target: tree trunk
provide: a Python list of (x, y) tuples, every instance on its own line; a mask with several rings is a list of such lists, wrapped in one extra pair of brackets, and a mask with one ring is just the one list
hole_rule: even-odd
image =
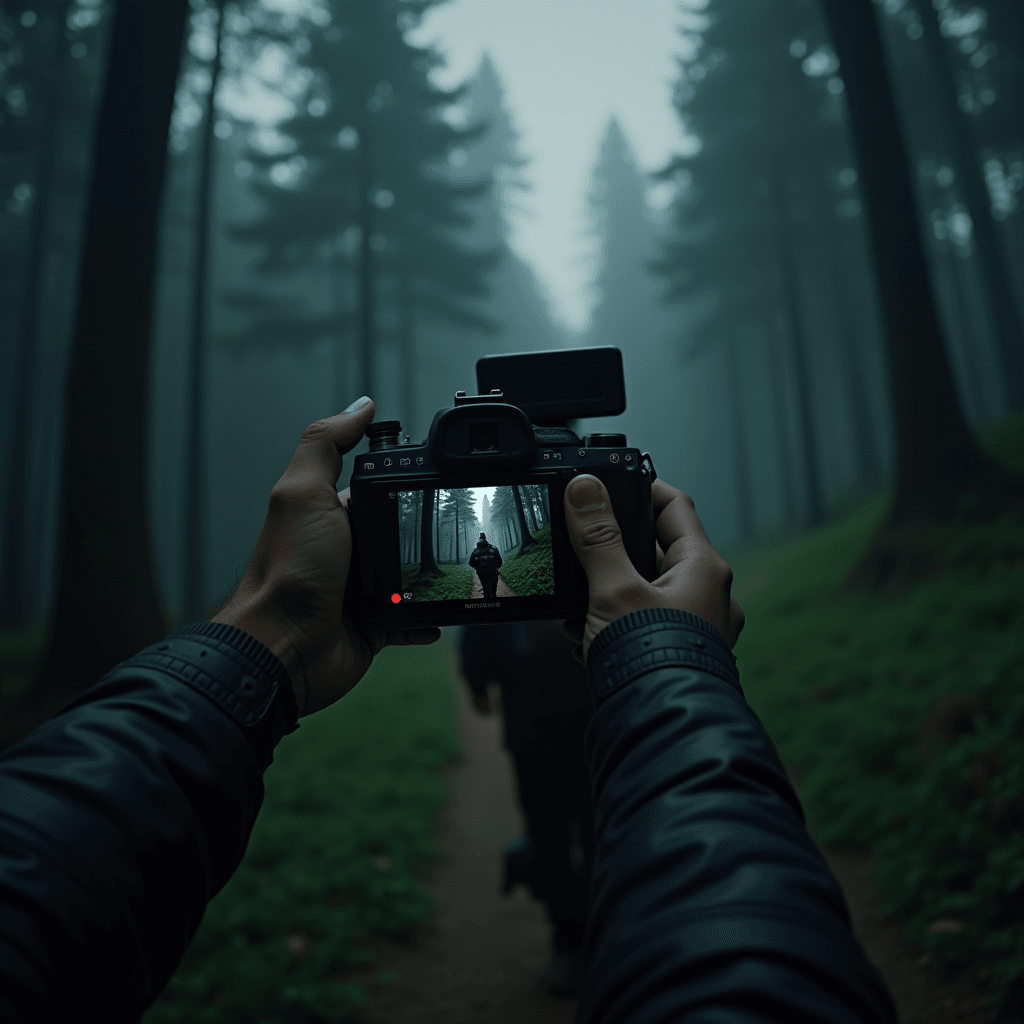
[(416, 379), (415, 310), (412, 271), (404, 261), (399, 273), (399, 292), (398, 296), (399, 312), (398, 337), (402, 379), (402, 398), (403, 420), (409, 433), (415, 432), (416, 414)]
[(991, 212), (991, 198), (982, 174), (971, 126), (959, 106), (956, 73), (947, 45), (942, 36), (937, 12), (931, 2), (923, 2), (918, 6), (924, 33), (923, 40), (931, 56), (939, 104), (944, 110), (955, 163), (959, 174), (962, 193), (971, 217), (984, 288), (995, 329), (997, 347), (1003, 378), (1003, 390), (1007, 409), (1012, 412), (1024, 405), (1024, 323), (1014, 290), (1007, 255)]
[(458, 495), (457, 491), (453, 500), (454, 506), (454, 541), (455, 547), (454, 552), (455, 560), (455, 564), (460, 564), (459, 553), (459, 536)]
[(787, 526), (794, 526), (799, 519), (793, 474), (788, 423), (782, 345), (777, 337), (770, 335), (767, 340), (768, 352), (769, 376), (772, 394), (773, 428), (778, 456), (778, 477), (785, 519)]
[(887, 337), (896, 430), (896, 488), (888, 525), (945, 520), (956, 514), (958, 499), (967, 492), (980, 489), (1003, 475), (977, 444), (965, 422), (952, 379), (928, 271), (902, 127), (898, 117), (872, 0), (823, 0), (844, 77), (849, 115), (867, 209)]
[(798, 433), (806, 496), (804, 525), (810, 529), (821, 525), (826, 518), (820, 476), (820, 459), (817, 430), (814, 420), (812, 388), (806, 334), (799, 292), (799, 278), (783, 173), (776, 165), (772, 172), (777, 221), (780, 271), (789, 328), (790, 350), (794, 368), (797, 395)]
[(361, 236), (360, 241), (359, 294), (359, 342), (363, 394), (374, 398), (376, 387), (375, 359), (376, 341), (376, 266), (372, 244), (374, 224), (371, 191), (373, 184), (372, 157), (365, 119), (360, 129), (357, 167), (358, 205)]
[(60, 90), (68, 49), (64, 28), (72, 0), (61, 0), (56, 11), (54, 58), (43, 71), (39, 84), (37, 102), (43, 105), (44, 117), (35, 167), (36, 194), (32, 205), (25, 258), (26, 274), (11, 378), (15, 381), (13, 417), (4, 479), (6, 492), (0, 546), (0, 564), (3, 574), (0, 584), (0, 629), (11, 631), (28, 629), (32, 624), (27, 538), (29, 534), (31, 499), (29, 480), (29, 454), (31, 446), (32, 410), (36, 387), (34, 353), (38, 348), (39, 313), (46, 276), (46, 257), (52, 198), (55, 185), (57, 140), (61, 118)]
[(825, 227), (825, 241), (827, 248), (827, 271), (839, 343), (839, 353), (844, 373), (848, 406), (850, 412), (857, 483), (860, 490), (865, 493), (878, 482), (881, 474), (881, 463), (863, 359), (859, 350), (858, 339), (851, 320), (855, 306), (847, 284), (846, 265), (842, 244), (842, 226), (836, 222), (819, 176), (815, 175), (818, 205)]
[(94, 167), (85, 230), (76, 322), (69, 381), (63, 459), (57, 595), (40, 673), (23, 707), (26, 715), (48, 714), (122, 660), (163, 636), (165, 624), (157, 591), (148, 530), (146, 448), (149, 345), (158, 214), (166, 160), (168, 131), (188, 9), (188, 0), (121, 0), (113, 19), (107, 76), (96, 135)]
[(521, 535), (520, 554), (528, 548), (536, 543), (528, 529), (524, 513), (523, 503), (518, 486), (512, 484), (511, 489), (514, 499), (518, 520)]
[(192, 306), (189, 399), (189, 418), (187, 426), (185, 479), (186, 495), (182, 567), (182, 623), (203, 620), (207, 613), (205, 530), (205, 471), (207, 367), (207, 342), (209, 313), (209, 259), (216, 157), (216, 95), (221, 74), (224, 31), (224, 0), (219, 0), (215, 51), (211, 68), (211, 87), (206, 120), (199, 135), (199, 177), (195, 226), (196, 241)]
[(747, 416), (742, 394), (741, 368), (735, 327), (730, 326), (725, 346), (727, 393), (733, 434), (737, 505), (741, 538), (744, 543), (749, 543), (753, 540), (755, 532), (752, 510), (753, 501), (749, 452), (747, 441)]
[[(526, 488), (525, 493), (526, 500), (525, 505), (525, 509), (530, 527), (531, 534), (539, 529), (538, 523), (533, 501), (533, 497), (528, 488)], [(521, 497), (523, 492), (521, 488)]]
[(420, 532), (420, 546), (421, 554), (419, 576), (437, 575), (439, 570), (435, 560), (431, 538), (432, 518), (435, 490), (423, 490)]
[(981, 424), (987, 420), (984, 397), (984, 390), (978, 369), (977, 358), (979, 345), (972, 327), (964, 278), (966, 270), (965, 262), (952, 249), (938, 253), (938, 260), (948, 289), (950, 317), (959, 341), (959, 350), (963, 364), (968, 401), (975, 424)]

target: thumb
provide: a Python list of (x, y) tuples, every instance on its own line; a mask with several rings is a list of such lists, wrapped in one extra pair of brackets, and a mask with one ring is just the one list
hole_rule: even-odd
[(366, 396), (355, 401), (342, 413), (316, 422), (307, 427), (289, 467), (289, 473), (333, 485), (340, 476), (343, 463), (343, 455), (356, 446), (362, 438), (366, 428), (373, 418), (375, 410), (373, 402)]
[(587, 575), (592, 598), (607, 595), (639, 577), (625, 550), (620, 529), (613, 512), (609, 495), (603, 483), (593, 475), (583, 474), (570, 481), (565, 492), (565, 511), (568, 530), (573, 548)]

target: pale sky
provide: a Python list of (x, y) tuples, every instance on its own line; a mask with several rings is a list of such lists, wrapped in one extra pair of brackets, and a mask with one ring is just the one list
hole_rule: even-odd
[[(432, 42), (448, 57), (449, 67), (437, 79), (446, 86), (460, 82), (474, 72), (484, 51), (489, 52), (506, 88), (506, 100), (521, 134), (522, 151), (531, 161), (526, 173), (535, 187), (523, 200), (530, 213), (517, 221), (513, 241), (517, 251), (533, 265), (549, 293), (555, 314), (572, 330), (585, 327), (590, 307), (585, 198), (602, 133), (609, 116), (617, 114), (645, 169), (656, 169), (673, 153), (686, 149), (686, 141), (671, 102), (671, 86), (677, 76), (674, 60), (686, 47), (677, 30), (681, 16), (677, 0), (450, 0), (431, 11), (413, 38), (419, 43)], [(703, 6), (690, 0), (689, 8)]]

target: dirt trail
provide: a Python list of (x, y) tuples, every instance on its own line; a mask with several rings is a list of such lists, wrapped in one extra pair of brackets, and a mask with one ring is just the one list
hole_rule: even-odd
[[(549, 960), (548, 930), (542, 910), (522, 888), (508, 899), (499, 895), (502, 849), (524, 829), (515, 801), (510, 762), (502, 746), (500, 722), (494, 715), (484, 719), (469, 707), (465, 686), (458, 681), (457, 710), (463, 757), (448, 773), (450, 799), (438, 837), (445, 857), (426, 880), (439, 908), (433, 920), (409, 945), (379, 944), (375, 970), (394, 970), (401, 976), (396, 984), (373, 989), (369, 1005), (358, 1018), (365, 1024), (572, 1024), (575, 1003), (549, 998), (539, 979)], [(921, 953), (901, 945), (899, 928), (878, 918), (878, 899), (870, 880), (870, 861), (864, 855), (827, 851), (828, 862), (845, 891), (857, 933), (874, 963), (881, 969), (899, 1006), (902, 1024), (976, 1024), (996, 1020), (992, 1011), (981, 1008), (981, 994), (968, 983), (939, 986), (921, 963)]]
[(510, 761), (502, 745), (500, 719), (496, 716), (481, 717), (469, 707), (465, 684), (457, 682), (457, 712), (463, 756), (447, 775), (450, 802), (444, 815), (438, 839), (445, 857), (426, 880), (438, 908), (433, 920), (410, 945), (378, 944), (376, 970), (394, 970), (401, 976), (396, 984), (374, 989), (359, 1019), (367, 1024), (572, 1024), (575, 1002), (549, 998), (540, 979), (550, 960), (549, 931), (543, 910), (521, 886), (509, 898), (499, 895), (504, 845), (525, 830), (515, 799)]
[[(499, 574), (499, 578), (496, 593), (496, 597), (513, 597), (518, 596), (516, 592), (510, 588)], [(484, 595), (482, 583), (477, 573), (474, 570), (473, 586), (471, 594), (471, 599), (482, 599)]]

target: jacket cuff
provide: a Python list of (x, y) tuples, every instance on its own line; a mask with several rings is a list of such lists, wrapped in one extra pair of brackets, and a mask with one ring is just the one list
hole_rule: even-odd
[(251, 743), (265, 770), (273, 760), (273, 750), (282, 737), (298, 729), (298, 708), (287, 670), (274, 654), (246, 632), (228, 624), (199, 621), (174, 631), (162, 641), (147, 648), (124, 664), (157, 669), (201, 693), (233, 719)]
[(691, 613), (665, 608), (643, 609), (620, 618), (601, 631), (590, 646), (587, 661), (587, 677), (595, 703), (600, 703), (612, 693), (647, 672), (665, 667), (693, 668), (714, 674), (740, 690), (736, 660), (722, 634), (707, 621)]

